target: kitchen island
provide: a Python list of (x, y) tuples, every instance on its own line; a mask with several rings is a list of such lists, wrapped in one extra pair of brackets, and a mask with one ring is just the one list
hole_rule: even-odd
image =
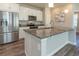
[(24, 29), (25, 33), (25, 51), (26, 55), (31, 56), (49, 56), (53, 55), (67, 44), (70, 43), (71, 44), (75, 44), (75, 39), (76, 41), (75, 34), (75, 33), (73, 29), (65, 28), (63, 28), (59, 29), (61, 28), (52, 27), (50, 28), (46, 28), (32, 29), (28, 30)]

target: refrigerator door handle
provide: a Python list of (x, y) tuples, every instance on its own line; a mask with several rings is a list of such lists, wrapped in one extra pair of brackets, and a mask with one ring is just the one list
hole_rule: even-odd
[(1, 27), (3, 23), (3, 22), (2, 20), (1, 23)]
[(5, 21), (6, 23), (6, 27), (7, 25), (7, 21)]

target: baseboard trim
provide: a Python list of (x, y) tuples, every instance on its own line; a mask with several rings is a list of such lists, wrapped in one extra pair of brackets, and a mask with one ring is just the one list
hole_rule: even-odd
[(76, 43), (69, 42), (69, 44), (76, 46)]
[(29, 56), (26, 51), (25, 49), (25, 55), (28, 56)]
[(79, 35), (79, 32), (76, 32), (77, 35)]
[(79, 33), (79, 31), (75, 31), (78, 33)]
[(19, 40), (25, 39), (23, 38), (19, 38)]
[(52, 56), (56, 53), (66, 45), (70, 43), (68, 42), (67, 42), (60, 47), (56, 49), (54, 49), (56, 50), (48, 55), (46, 56)]

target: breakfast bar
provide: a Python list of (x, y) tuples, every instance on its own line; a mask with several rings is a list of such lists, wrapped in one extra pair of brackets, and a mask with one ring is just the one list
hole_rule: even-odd
[(45, 28), (33, 29), (28, 30), (24, 29), (25, 35), (25, 51), (26, 55), (31, 56), (49, 56), (53, 55), (67, 44), (70, 43), (71, 44), (75, 44), (75, 35), (74, 37), (75, 33), (74, 35), (74, 29), (66, 28), (51, 27), (47, 27), (49, 28)]

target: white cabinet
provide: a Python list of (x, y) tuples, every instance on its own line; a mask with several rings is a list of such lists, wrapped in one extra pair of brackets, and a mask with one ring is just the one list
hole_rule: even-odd
[(29, 34), (26, 32), (25, 33), (26, 37), (25, 35), (25, 49), (26, 55), (31, 56), (40, 56), (41, 54), (41, 40), (38, 38)]
[(40, 56), (41, 54), (41, 40), (40, 39), (36, 37), (31, 35), (31, 56)]
[(13, 3), (9, 4), (9, 10), (12, 12), (19, 12), (19, 4), (18, 4)]
[(37, 21), (42, 21), (43, 19), (42, 11), (38, 10), (25, 7), (21, 6), (20, 5), (19, 14), (19, 19), (22, 20), (28, 20), (28, 16), (31, 15), (32, 16), (36, 16), (37, 17)]
[(29, 11), (28, 13), (28, 8), (21, 6), (20, 5), (19, 12), (19, 20), (28, 20), (28, 15)]
[(23, 34), (27, 35), (25, 37), (25, 42), (24, 40), (25, 45), (25, 49), (26, 47), (25, 52), (27, 56), (30, 55), (31, 57), (31, 50), (32, 52), (31, 45), (32, 45), (31, 42), (31, 36), (29, 34), (25, 33)]
[(37, 17), (37, 21), (42, 21), (43, 20), (43, 16), (42, 11), (34, 9), (29, 9), (28, 11), (28, 15), (36, 16)]
[(36, 17), (37, 15), (37, 21), (43, 21), (43, 16), (42, 11), (38, 10), (34, 11), (37, 12), (33, 14), (35, 14)]
[(0, 11), (8, 11), (9, 9), (9, 4), (7, 3), (0, 3)]
[(13, 12), (19, 12), (19, 4), (13, 3), (0, 3), (0, 11), (4, 11)]
[(19, 30), (19, 39), (21, 39), (25, 38), (24, 29), (29, 29), (29, 27), (20, 27)]
[(24, 10), (25, 8), (20, 6), (19, 11), (19, 20), (24, 20), (25, 18), (23, 17), (25, 17), (24, 13), (25, 11)]
[[(69, 44), (69, 36), (68, 38), (69, 32), (66, 32), (62, 33), (49, 37), (45, 38), (41, 38), (41, 39), (35, 36), (30, 33), (25, 32), (25, 42), (24, 40), (25, 44), (25, 49), (26, 55), (31, 56), (51, 56), (55, 54), (57, 52), (63, 47), (67, 44)], [(70, 37), (70, 39), (71, 39), (71, 38)]]
[(34, 17), (34, 12), (36, 11), (32, 10), (34, 9), (28, 8), (28, 15), (33, 15)]

